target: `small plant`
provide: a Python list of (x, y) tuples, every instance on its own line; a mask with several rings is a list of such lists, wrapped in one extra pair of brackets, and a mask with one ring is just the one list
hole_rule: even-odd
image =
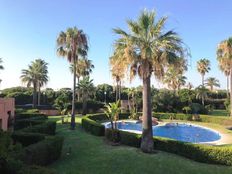
[(189, 114), (191, 112), (191, 108), (188, 106), (186, 106), (181, 109), (187, 114)]
[(131, 110), (129, 118), (131, 119), (138, 120), (139, 118), (139, 117), (138, 113), (137, 113), (135, 108), (131, 109)]
[(110, 103), (107, 105), (106, 106), (105, 113), (108, 118), (109, 119), (111, 123), (112, 135), (112, 141), (116, 143), (119, 138), (118, 137), (119, 133), (118, 135), (117, 126), (117, 121), (119, 117), (119, 114), (121, 110), (119, 100), (115, 103)]

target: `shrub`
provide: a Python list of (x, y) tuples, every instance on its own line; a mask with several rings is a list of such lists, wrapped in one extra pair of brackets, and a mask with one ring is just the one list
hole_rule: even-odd
[(105, 129), (105, 136), (108, 140), (113, 142), (116, 143), (120, 142), (120, 131), (116, 129), (110, 129), (112, 128), (108, 129)]
[(51, 136), (53, 137), (49, 137), (44, 140), (26, 147), (23, 150), (18, 156), (18, 158), (27, 164), (32, 165), (32, 164), (39, 165), (47, 165), (51, 163), (59, 158), (61, 154), (63, 142), (63, 137), (55, 136)]
[(19, 113), (17, 114), (15, 119), (17, 120), (22, 119), (47, 119), (46, 115), (38, 113), (32, 113), (22, 112), (24, 113)]
[(14, 124), (14, 129), (17, 130), (32, 126), (44, 123), (45, 122), (44, 118), (43, 120), (39, 120), (35, 119), (37, 120), (29, 119), (23, 119), (19, 120), (16, 120)]
[(35, 126), (22, 129), (21, 131), (26, 132), (46, 134), (51, 135), (55, 135), (56, 127), (56, 122), (54, 121), (48, 121), (50, 122), (46, 122), (42, 124), (36, 125)]
[(83, 118), (82, 119), (82, 127), (87, 131), (94, 135), (99, 136), (104, 136), (105, 130), (105, 126), (91, 119), (87, 116)]
[(215, 164), (232, 165), (232, 157), (231, 159), (232, 153), (232, 147), (230, 146), (215, 146), (205, 145), (186, 143), (164, 138), (159, 138), (155, 137), (154, 140), (154, 147), (155, 149), (164, 151), (177, 154), (200, 162)]
[(19, 174), (56, 174), (55, 170), (50, 169), (43, 167), (33, 165), (31, 166), (26, 166), (21, 169), (18, 173)]
[(18, 131), (15, 132), (11, 135), (13, 136), (11, 136), (15, 143), (16, 142), (23, 144), (21, 145), (23, 146), (27, 146), (33, 144), (34, 144), (45, 139), (45, 135), (44, 134), (34, 133), (30, 133)]
[(134, 133), (124, 131), (120, 131), (120, 140), (121, 144), (122, 144), (135, 147), (140, 147), (141, 141), (141, 135)]

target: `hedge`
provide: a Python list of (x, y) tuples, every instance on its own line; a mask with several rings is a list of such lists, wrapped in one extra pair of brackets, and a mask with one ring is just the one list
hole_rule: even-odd
[(30, 127), (36, 125), (41, 124), (45, 122), (45, 120), (40, 120), (26, 119), (22, 119), (20, 120), (16, 120), (14, 124), (14, 129), (17, 130), (22, 129), (28, 127)]
[(33, 119), (47, 119), (47, 116), (43, 114), (37, 113), (27, 113), (23, 112), (25, 113), (20, 113), (16, 114), (15, 120), (16, 118), (16, 120), (21, 119), (30, 119), (28, 118)]
[[(232, 166), (232, 145), (222, 146), (213, 146), (201, 144), (195, 144), (173, 140), (171, 139), (158, 137), (154, 137), (154, 149), (168, 152), (183, 156), (196, 161), (205, 163), (214, 164), (220, 164), (225, 165)], [(127, 132), (119, 130), (116, 131), (119, 133), (119, 139), (120, 143), (126, 145), (136, 147), (140, 147), (141, 141), (141, 135), (134, 133)], [(103, 130), (104, 126), (97, 122), (93, 120), (91, 120), (92, 116), (87, 116), (82, 123), (83, 127), (94, 135), (99, 134), (94, 132), (95, 127), (101, 127), (101, 135), (103, 134)], [(218, 123), (220, 117), (214, 117), (210, 118), (210, 116), (205, 116), (201, 116), (202, 121), (206, 121), (211, 122)], [(166, 117), (164, 118), (169, 118), (170, 115), (163, 113), (156, 113), (152, 116), (155, 116), (160, 119)], [(112, 129), (106, 129), (105, 135), (107, 139), (112, 140)], [(177, 119), (188, 119), (187, 115), (183, 114), (175, 114)], [(228, 118), (224, 118), (220, 123), (224, 123), (225, 120), (232, 120)], [(97, 120), (97, 115), (94, 115), (94, 119)], [(104, 116), (100, 115), (100, 119)]]
[(34, 144), (45, 139), (45, 135), (44, 134), (36, 133), (32, 133), (17, 131), (15, 132), (11, 135), (11, 136), (14, 142), (17, 143), (21, 143), (23, 147), (24, 146), (27, 146), (33, 144)]
[(49, 169), (47, 168), (34, 165), (30, 166), (25, 166), (17, 173), (20, 174), (56, 174), (56, 171), (52, 169)]
[[(98, 122), (101, 121), (108, 120), (107, 116), (105, 114), (101, 113), (99, 114), (94, 114), (88, 115), (83, 118), (82, 119), (82, 127), (87, 131), (94, 135), (99, 136), (104, 136), (105, 134), (105, 126)], [(123, 113), (119, 114), (119, 119), (128, 119), (129, 117), (129, 113)]]
[(44, 140), (26, 147), (23, 150), (19, 155), (18, 153), (18, 158), (24, 162), (25, 163), (31, 165), (47, 165), (51, 163), (59, 158), (61, 154), (63, 142), (63, 137), (55, 136), (51, 136), (53, 137), (48, 137)]
[(56, 122), (54, 121), (48, 121), (50, 122), (46, 122), (42, 124), (36, 125), (35, 126), (22, 129), (20, 131), (24, 132), (37, 133), (52, 135), (55, 135), (56, 127)]

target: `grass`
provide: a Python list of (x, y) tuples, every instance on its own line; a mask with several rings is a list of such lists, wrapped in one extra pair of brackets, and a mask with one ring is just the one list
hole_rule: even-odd
[[(130, 147), (122, 146), (112, 146), (107, 143), (102, 137), (98, 137), (91, 135), (87, 133), (81, 129), (80, 122), (81, 118), (76, 119), (77, 124), (77, 128), (73, 131), (69, 130), (69, 125), (64, 125), (58, 124), (57, 129), (57, 134), (65, 137), (63, 152), (61, 158), (54, 163), (47, 167), (51, 168), (56, 169), (59, 174), (103, 174), (107, 173), (114, 174), (125, 174), (123, 173), (132, 174), (150, 173), (163, 174), (163, 173), (170, 174), (186, 174), (184, 173), (193, 174), (228, 174), (232, 174), (232, 167), (223, 166), (215, 165), (211, 165), (195, 162), (185, 158), (176, 155), (163, 152), (159, 152), (155, 154), (144, 154), (138, 149)], [(56, 119), (53, 116), (52, 119)]]
[(216, 116), (228, 116), (228, 112), (225, 110), (213, 110), (212, 113), (211, 111), (209, 115)]

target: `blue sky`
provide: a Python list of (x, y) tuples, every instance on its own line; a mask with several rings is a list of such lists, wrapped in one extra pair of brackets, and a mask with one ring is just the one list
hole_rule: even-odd
[[(112, 83), (108, 62), (108, 59), (112, 52), (112, 46), (113, 42), (116, 37), (112, 32), (112, 28), (119, 27), (126, 29), (125, 19), (135, 19), (144, 8), (157, 10), (158, 17), (163, 16), (168, 16), (169, 18), (166, 29), (174, 29), (179, 34), (190, 49), (192, 57), (190, 62), (191, 66), (186, 74), (188, 80), (196, 86), (201, 83), (200, 75), (196, 72), (196, 61), (202, 58), (208, 58), (211, 62), (211, 71), (205, 77), (214, 77), (219, 78), (222, 88), (226, 88), (226, 83), (225, 76), (219, 71), (216, 59), (216, 48), (218, 43), (232, 35), (232, 25), (231, 21), (232, 15), (232, 1), (228, 0), (217, 1), (215, 0), (175, 0), (119, 0), (115, 1), (111, 0), (100, 0), (96, 1), (92, 0), (53, 0), (49, 1), (45, 0), (34, 1), (28, 0), (0, 0), (0, 57), (3, 58), (5, 70), (0, 72), (0, 78), (3, 80), (0, 89), (21, 85), (20, 78), (21, 70), (26, 68), (31, 61), (37, 58), (41, 58), (49, 63), (49, 74), (50, 80), (46, 87), (51, 87), (55, 89), (72, 86), (72, 76), (68, 69), (69, 65), (66, 60), (56, 56), (56, 38), (60, 31), (64, 30), (68, 27), (76, 26), (82, 29), (88, 34), (90, 45), (89, 58), (93, 60), (95, 68), (91, 76), (94, 80), (94, 84), (108, 83)], [(157, 87), (162, 87), (162, 83), (157, 83), (153, 78), (152, 83)], [(142, 83), (137, 79), (130, 86), (138, 85)], [(130, 85), (126, 81), (124, 85)]]

